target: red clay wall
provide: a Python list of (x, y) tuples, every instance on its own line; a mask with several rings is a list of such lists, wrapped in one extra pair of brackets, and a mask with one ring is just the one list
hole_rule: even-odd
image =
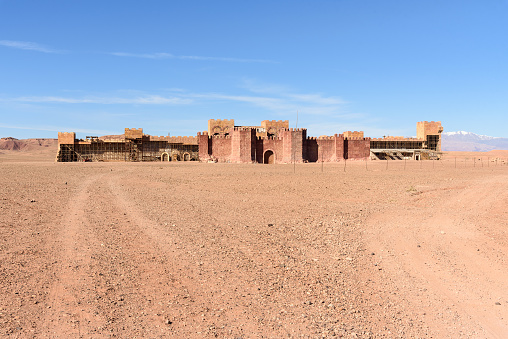
[(199, 157), (201, 161), (206, 161), (208, 160), (212, 150), (211, 147), (211, 142), (209, 138), (209, 136), (206, 132), (202, 134), (198, 132), (197, 136), (199, 147)]
[(257, 138), (256, 159), (257, 163), (263, 163), (264, 158), (264, 154), (267, 150), (271, 150), (275, 155), (275, 163), (281, 163), (283, 159), (283, 140), (280, 138)]
[[(335, 153), (336, 161), (339, 161), (344, 159), (345, 151), (345, 144), (344, 146), (345, 140), (343, 134), (335, 134)], [(370, 153), (370, 144), (369, 146), (369, 155)]]
[(323, 138), (317, 139), (318, 146), (318, 157), (316, 161), (320, 162), (321, 161), (328, 162), (332, 161), (336, 161), (336, 148), (335, 150), (336, 141), (334, 137), (328, 137), (325, 139)]
[(230, 161), (231, 153), (231, 136), (215, 136), (210, 139), (211, 144), (212, 142), (211, 149), (212, 149), (211, 154), (220, 162), (226, 162)]
[(282, 162), (286, 163), (290, 163), (294, 161), (299, 162), (303, 162), (304, 153), (303, 140), (306, 139), (306, 129), (292, 129), (281, 130), (280, 135), (283, 139), (283, 147)]
[(304, 159), (308, 161), (309, 162), (314, 162), (318, 161), (319, 151), (318, 149), (319, 147), (317, 140), (315, 137), (310, 137), (305, 140), (304, 145)]
[(344, 156), (347, 159), (367, 159), (370, 155), (370, 138), (352, 138), (344, 140), (345, 149)]
[(244, 163), (252, 162), (254, 155), (254, 150), (256, 139), (256, 130), (252, 128), (243, 129), (239, 129), (235, 128), (232, 132), (231, 143), (231, 155), (230, 160), (231, 162)]

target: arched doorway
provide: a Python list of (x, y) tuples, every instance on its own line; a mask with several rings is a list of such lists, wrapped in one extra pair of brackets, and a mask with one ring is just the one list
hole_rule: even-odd
[(161, 157), (161, 161), (168, 161), (170, 160), (169, 155), (169, 154), (165, 152), (163, 153), (162, 153)]
[(266, 164), (274, 164), (275, 162), (275, 155), (273, 151), (269, 150), (267, 150), (264, 154), (264, 159), (263, 163)]
[(190, 161), (190, 154), (186, 152), (186, 154), (185, 152), (183, 156), (184, 160), (185, 161)]

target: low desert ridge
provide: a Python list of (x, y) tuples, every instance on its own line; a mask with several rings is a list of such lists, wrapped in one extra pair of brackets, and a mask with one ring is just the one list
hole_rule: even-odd
[(508, 250), (508, 176), (507, 153), (448, 153), (442, 161), (361, 161), (288, 165), (175, 163), (54, 163), (54, 153), (4, 151), (0, 156), (1, 183), (0, 198), (0, 335), (20, 337), (213, 337), (415, 337), (456, 337), (503, 338), (508, 332), (508, 264), (505, 257)]

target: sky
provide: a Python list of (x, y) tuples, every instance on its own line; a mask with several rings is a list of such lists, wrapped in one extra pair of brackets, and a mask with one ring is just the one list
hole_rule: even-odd
[(34, 0), (0, 0), (0, 137), (31, 138), (56, 138), (58, 131), (77, 132), (77, 136), (122, 134), (125, 127), (143, 129), (145, 134), (164, 136), (193, 135), (206, 130), (208, 119), (234, 119), (236, 125), (260, 125), (261, 120), (289, 120), (290, 127), (305, 127), (309, 137), (361, 130), (369, 137), (396, 136), (416, 136), (416, 121), (441, 121), (445, 131), (466, 131), (498, 137), (508, 137), (508, 0), (442, 0), (412, 1), (402, 0), (224, 1)]

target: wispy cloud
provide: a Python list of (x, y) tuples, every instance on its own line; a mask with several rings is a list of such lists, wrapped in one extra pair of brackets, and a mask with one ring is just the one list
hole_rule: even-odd
[(210, 61), (235, 62), (242, 63), (278, 63), (272, 60), (256, 59), (235, 58), (231, 57), (218, 57), (200, 56), (178, 55), (174, 55), (170, 53), (134, 53), (116, 52), (108, 53), (108, 54), (121, 57), (132, 57), (136, 58), (157, 59), (176, 59), (187, 60)]
[(19, 49), (36, 51), (46, 53), (59, 53), (60, 51), (55, 50), (39, 44), (32, 42), (18, 41), (4, 40), (0, 40), (0, 45), (2, 46)]
[(339, 98), (335, 97), (329, 97), (318, 94), (297, 94), (289, 93), (258, 96), (246, 95), (229, 95), (217, 93), (208, 93), (204, 94), (188, 94), (189, 97), (199, 99), (230, 101), (242, 102), (251, 104), (277, 113), (282, 115), (293, 114), (298, 110), (307, 114), (318, 115), (328, 115), (339, 114), (346, 102)]
[(36, 96), (26, 97), (4, 98), (0, 98), (0, 101), (9, 102), (40, 103), (56, 103), (79, 104), (137, 104), (160, 105), (181, 105), (190, 104), (191, 100), (186, 98), (172, 97), (165, 97), (157, 95), (145, 95), (147, 96), (129, 97), (92, 97), (76, 98), (52, 96)]

